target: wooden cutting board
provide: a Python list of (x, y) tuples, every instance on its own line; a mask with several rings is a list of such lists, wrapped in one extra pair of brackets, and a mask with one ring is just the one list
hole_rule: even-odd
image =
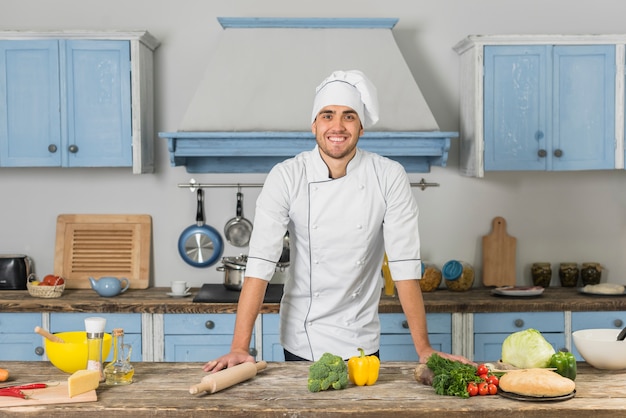
[[(12, 406), (37, 406), (51, 404), (72, 403), (93, 402), (97, 401), (97, 395), (95, 390), (90, 391), (70, 398), (68, 392), (67, 382), (50, 382), (49, 384), (53, 386), (41, 389), (29, 390), (23, 392), (29, 396), (28, 400), (14, 397), (0, 396), (0, 408)], [(44, 411), (43, 416), (46, 416)]]
[(516, 286), (516, 247), (517, 239), (509, 235), (506, 230), (506, 220), (502, 217), (495, 217), (492, 222), (492, 230), (490, 234), (483, 236), (483, 271), (482, 280), (484, 286)]
[(61, 214), (57, 218), (56, 240), (54, 266), (54, 274), (64, 277), (68, 289), (91, 289), (89, 277), (99, 278), (104, 276), (125, 277), (130, 281), (130, 288), (143, 289), (149, 287), (152, 224), (150, 215), (123, 214), (119, 215), (103, 214)]

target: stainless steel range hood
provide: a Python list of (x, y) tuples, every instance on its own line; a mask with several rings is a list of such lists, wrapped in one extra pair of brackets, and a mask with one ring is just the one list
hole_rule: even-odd
[(409, 172), (428, 172), (432, 164), (445, 166), (451, 138), (459, 136), (456, 132), (441, 132), (391, 33), (397, 19), (348, 19), (218, 18), (224, 30), (210, 64), (177, 132), (158, 134), (168, 140), (172, 166), (185, 165), (188, 172), (268, 172), (272, 165), (301, 151), (312, 149), (315, 143), (310, 130), (310, 113), (316, 86), (334, 70), (360, 69), (377, 85), (380, 104), (380, 121), (360, 140), (360, 146), (402, 162)]

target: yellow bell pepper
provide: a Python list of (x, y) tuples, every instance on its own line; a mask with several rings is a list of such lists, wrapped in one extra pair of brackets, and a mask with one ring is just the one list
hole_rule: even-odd
[(366, 356), (363, 349), (359, 347), (360, 356), (351, 357), (348, 361), (348, 372), (350, 381), (357, 386), (372, 385), (377, 381), (379, 373), (380, 361), (378, 357), (374, 356)]

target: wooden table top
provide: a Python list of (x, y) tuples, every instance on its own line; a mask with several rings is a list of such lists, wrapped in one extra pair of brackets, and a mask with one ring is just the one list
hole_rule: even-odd
[[(8, 290), (0, 291), (0, 312), (92, 312), (115, 313), (231, 313), (236, 312), (236, 303), (193, 303), (193, 297), (198, 289), (191, 289), (192, 296), (185, 298), (172, 298), (167, 296), (168, 288), (153, 288), (144, 289), (130, 289), (119, 296), (108, 298), (102, 297), (90, 289), (66, 289), (60, 298), (48, 299), (31, 297), (27, 290)], [(424, 293), (426, 311), (434, 313), (473, 312), (498, 312), (593, 311), (626, 311), (626, 296), (597, 296), (581, 294), (574, 288), (555, 287), (546, 289), (540, 297), (512, 297), (494, 296), (491, 292), (491, 288), (477, 287), (465, 292), (457, 292), (441, 289), (428, 293)], [(402, 309), (397, 297), (382, 297), (379, 307), (380, 313), (401, 313)], [(262, 305), (261, 313), (278, 313), (279, 303), (267, 303)]]
[[(198, 383), (205, 374), (201, 369), (201, 363), (157, 363), (143, 362), (135, 364), (135, 382), (127, 386), (101, 386), (97, 391), (98, 400), (94, 402), (25, 407), (5, 407), (0, 409), (0, 416), (93, 417), (119, 417), (123, 416), (144, 417), (166, 416), (171, 417), (213, 416), (226, 417), (339, 417), (434, 417), (465, 416), (469, 417), (520, 416), (531, 417), (548, 416), (553, 417), (626, 416), (626, 371), (614, 372), (596, 370), (584, 363), (579, 363), (575, 397), (564, 401), (517, 401), (498, 396), (478, 396), (467, 399), (436, 395), (431, 387), (414, 381), (413, 372), (416, 363), (404, 362), (383, 362), (378, 383), (363, 387), (349, 386), (346, 390), (312, 393), (307, 390), (308, 362), (269, 363), (267, 368), (252, 379), (214, 394), (190, 395), (188, 390), (191, 385)], [(18, 383), (65, 380), (68, 375), (53, 367), (50, 363), (5, 362), (1, 365), (10, 370)]]

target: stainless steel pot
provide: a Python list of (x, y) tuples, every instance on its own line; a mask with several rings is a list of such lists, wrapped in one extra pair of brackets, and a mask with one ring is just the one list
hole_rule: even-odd
[[(222, 260), (223, 265), (216, 267), (217, 271), (224, 271), (224, 286), (230, 290), (241, 290), (244, 280), (247, 261), (247, 255), (241, 255), (234, 257), (223, 257)], [(281, 262), (279, 261), (276, 268), (282, 271), (289, 266), (289, 262)]]

